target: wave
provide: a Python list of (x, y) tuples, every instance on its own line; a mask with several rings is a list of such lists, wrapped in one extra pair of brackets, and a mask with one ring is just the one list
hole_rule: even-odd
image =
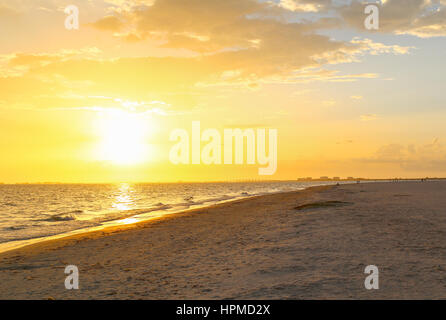
[(11, 202), (7, 202), (2, 205), (6, 206), (10, 206), (15, 207), (18, 205), (16, 204)]
[(52, 222), (65, 221), (69, 221), (76, 220), (76, 216), (71, 214), (61, 214), (57, 215), (53, 215), (46, 219), (42, 219), (41, 221), (48, 221)]
[(219, 196), (193, 200), (195, 196), (186, 196), (182, 198), (186, 201), (168, 204), (161, 202), (156, 203), (147, 208), (132, 209), (128, 210), (91, 213), (85, 212), (82, 210), (75, 210), (68, 212), (55, 214), (39, 219), (33, 221), (58, 222), (83, 221), (98, 224), (146, 214), (157, 211), (166, 211), (171, 209), (176, 210), (184, 210), (196, 206), (203, 206), (215, 204), (222, 202), (239, 198), (258, 195), (257, 193), (250, 193), (246, 191), (242, 191), (237, 194), (224, 194)]
[(4, 228), (3, 230), (21, 230), (26, 228), (28, 226), (22, 225), (20, 226), (13, 226)]
[(57, 222), (62, 221), (70, 221), (77, 220), (77, 218), (76, 214), (78, 215), (83, 213), (83, 211), (81, 210), (76, 210), (66, 213), (56, 214), (44, 219), (40, 219), (36, 221), (40, 221)]
[(158, 203), (152, 206), (154, 206), (155, 207), (164, 206), (166, 205), (161, 202), (160, 202)]

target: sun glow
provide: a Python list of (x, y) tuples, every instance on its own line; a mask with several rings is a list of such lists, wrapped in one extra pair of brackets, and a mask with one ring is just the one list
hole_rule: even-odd
[(98, 157), (104, 161), (109, 161), (114, 164), (121, 165), (130, 165), (142, 163), (148, 159), (149, 155), (149, 144), (146, 142), (150, 132), (150, 123), (148, 118), (136, 113), (131, 113), (120, 110), (113, 110), (103, 114), (98, 124), (101, 138)]

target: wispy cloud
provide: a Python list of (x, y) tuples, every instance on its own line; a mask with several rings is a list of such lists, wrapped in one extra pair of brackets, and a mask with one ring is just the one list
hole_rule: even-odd
[(377, 118), (379, 117), (375, 114), (367, 114), (365, 115), (361, 115), (360, 117), (361, 121), (371, 121), (379, 119)]

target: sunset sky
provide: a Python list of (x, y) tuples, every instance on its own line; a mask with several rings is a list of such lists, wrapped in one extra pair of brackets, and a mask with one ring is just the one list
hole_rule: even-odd
[[(386, 0), (379, 3), (380, 21), (379, 31), (367, 31), (364, 26), (364, 4), (359, 1), (337, 0), (285, 0), (279, 1), (227, 0), (0, 0), (0, 182), (107, 182), (128, 181), (151, 182), (231, 180), (238, 179), (295, 179), (299, 177), (348, 176), (376, 178), (403, 177), (446, 176), (446, 62), (446, 0)], [(170, 132), (176, 128), (190, 129), (193, 120), (200, 121), (202, 128), (273, 128), (278, 130), (278, 165), (276, 174), (266, 177), (257, 176), (258, 165), (173, 165), (169, 160)], [(66, 30), (64, 9), (69, 5), (79, 7), (79, 30)]]

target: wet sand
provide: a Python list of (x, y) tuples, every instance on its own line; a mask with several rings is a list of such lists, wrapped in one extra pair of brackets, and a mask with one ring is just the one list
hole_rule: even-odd
[[(0, 299), (299, 299), (446, 299), (446, 181), (426, 182), (370, 183), (312, 188), (302, 191), (269, 195), (236, 201), (174, 215), (153, 221), (117, 227), (37, 244), (0, 254)], [(376, 265), (379, 269), (379, 290), (366, 290), (364, 286), (364, 270), (367, 265)], [(77, 265), (80, 275), (80, 290), (66, 290), (64, 269), (68, 265)]]

